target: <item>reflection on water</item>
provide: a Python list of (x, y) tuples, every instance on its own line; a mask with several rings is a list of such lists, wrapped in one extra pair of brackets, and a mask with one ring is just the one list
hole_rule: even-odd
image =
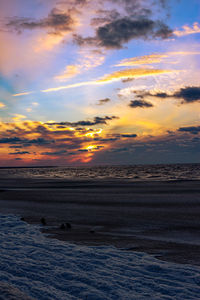
[(171, 180), (195, 180), (200, 179), (200, 164), (182, 164), (166, 165), (146, 165), (112, 166), (79, 167), (63, 167), (31, 168), (16, 168), (0, 169), (0, 177), (12, 177), (39, 178), (56, 178), (79, 179), (127, 179), (135, 181), (148, 180), (148, 181)]

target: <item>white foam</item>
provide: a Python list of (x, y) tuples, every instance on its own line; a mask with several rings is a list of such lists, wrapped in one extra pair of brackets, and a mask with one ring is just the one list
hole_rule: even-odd
[(162, 262), (147, 254), (124, 251), (116, 249), (113, 247), (94, 247), (78, 246), (47, 238), (39, 232), (38, 227), (26, 224), (14, 216), (4, 216), (0, 215), (0, 243), (1, 247), (0, 274), (0, 299), (16, 299), (63, 300), (77, 299), (98, 300), (120, 299), (124, 300), (139, 299), (195, 299), (199, 299), (200, 291), (200, 268), (193, 266)]

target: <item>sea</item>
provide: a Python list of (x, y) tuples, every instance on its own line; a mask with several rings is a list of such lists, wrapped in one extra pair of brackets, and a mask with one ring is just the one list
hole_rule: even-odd
[(78, 179), (126, 179), (132, 181), (160, 181), (183, 180), (200, 180), (200, 163), (196, 164), (170, 164), (148, 165), (116, 165), (98, 166), (60, 167), (40, 167), (0, 168), (0, 178), (7, 177), (42, 178)]
[[(162, 261), (151, 255), (146, 253), (130, 251), (109, 246), (92, 246), (78, 245), (50, 238), (45, 234), (41, 232), (41, 225), (28, 224), (15, 215), (0, 214), (0, 300), (131, 300), (195, 300), (200, 299), (200, 266)], [(103, 179), (124, 179), (132, 181), (159, 181), (182, 180), (200, 180), (200, 164), (176, 164), (172, 165), (147, 165), (76, 167), (50, 167), (0, 168), (0, 178), (9, 178), (13, 177), (30, 178)]]

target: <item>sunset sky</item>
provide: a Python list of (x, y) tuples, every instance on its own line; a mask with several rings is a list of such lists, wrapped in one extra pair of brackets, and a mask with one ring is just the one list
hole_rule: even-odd
[(61, 0), (0, 0), (0, 80), (0, 166), (19, 166), (113, 164), (179, 163), (200, 162), (200, 0), (194, 0)]

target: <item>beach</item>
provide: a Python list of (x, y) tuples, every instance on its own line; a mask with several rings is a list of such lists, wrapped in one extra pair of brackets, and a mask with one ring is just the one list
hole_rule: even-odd
[[(171, 181), (148, 181), (110, 180), (80, 179), (22, 178), (0, 178), (0, 213), (17, 215), (29, 224), (41, 224), (41, 230), (49, 237), (79, 245), (100, 246), (113, 246), (125, 250), (151, 254), (161, 260), (184, 264), (200, 265), (200, 181), (196, 180), (190, 181), (185, 180)], [(42, 225), (40, 218), (45, 218), (46, 225)]]

